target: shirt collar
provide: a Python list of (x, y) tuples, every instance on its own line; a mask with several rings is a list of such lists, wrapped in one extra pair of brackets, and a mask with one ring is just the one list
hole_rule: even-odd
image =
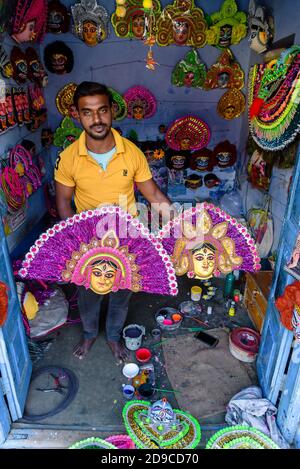
[[(111, 130), (113, 134), (115, 142), (116, 148), (116, 153), (118, 154), (123, 153), (125, 152), (124, 145), (122, 137), (119, 133), (119, 132), (112, 128)], [(83, 131), (80, 136), (78, 142), (79, 140), (79, 155), (82, 156), (88, 156), (88, 153), (86, 145), (86, 133), (87, 132)]]

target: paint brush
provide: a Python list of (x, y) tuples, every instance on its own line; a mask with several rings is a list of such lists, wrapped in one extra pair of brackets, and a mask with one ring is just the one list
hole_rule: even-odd
[(166, 389), (154, 388), (155, 391), (166, 392), (177, 393), (181, 393), (181, 391), (179, 390), (170, 390)]
[(207, 326), (209, 325), (204, 322), (196, 318), (192, 317), (189, 319), (192, 319), (197, 322), (200, 323), (200, 324), (206, 326), (204, 327), (209, 327)]

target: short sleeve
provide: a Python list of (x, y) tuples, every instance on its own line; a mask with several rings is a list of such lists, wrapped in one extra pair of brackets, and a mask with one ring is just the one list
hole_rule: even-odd
[(135, 159), (136, 157), (135, 166), (134, 182), (144, 182), (148, 180), (152, 179), (152, 174), (145, 156), (139, 149), (137, 149)]
[(75, 182), (71, 174), (70, 168), (73, 166), (71, 164), (67, 164), (68, 160), (67, 155), (62, 152), (62, 153), (58, 155), (55, 165), (54, 176), (55, 181), (56, 181), (66, 186), (73, 187), (75, 186)]

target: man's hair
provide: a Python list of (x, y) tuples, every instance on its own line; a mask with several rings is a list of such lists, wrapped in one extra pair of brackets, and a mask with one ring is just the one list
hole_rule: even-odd
[(73, 101), (76, 108), (78, 111), (78, 102), (81, 97), (100, 95), (105, 95), (109, 98), (109, 102), (111, 106), (113, 104), (113, 100), (112, 95), (108, 88), (104, 85), (96, 82), (82, 81), (78, 86), (74, 94)]

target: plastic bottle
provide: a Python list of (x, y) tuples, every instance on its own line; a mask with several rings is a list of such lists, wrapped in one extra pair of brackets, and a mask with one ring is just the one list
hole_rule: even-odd
[(230, 298), (232, 298), (234, 287), (235, 277), (232, 271), (230, 273), (226, 275), (225, 283), (224, 288), (224, 297), (225, 299)]

